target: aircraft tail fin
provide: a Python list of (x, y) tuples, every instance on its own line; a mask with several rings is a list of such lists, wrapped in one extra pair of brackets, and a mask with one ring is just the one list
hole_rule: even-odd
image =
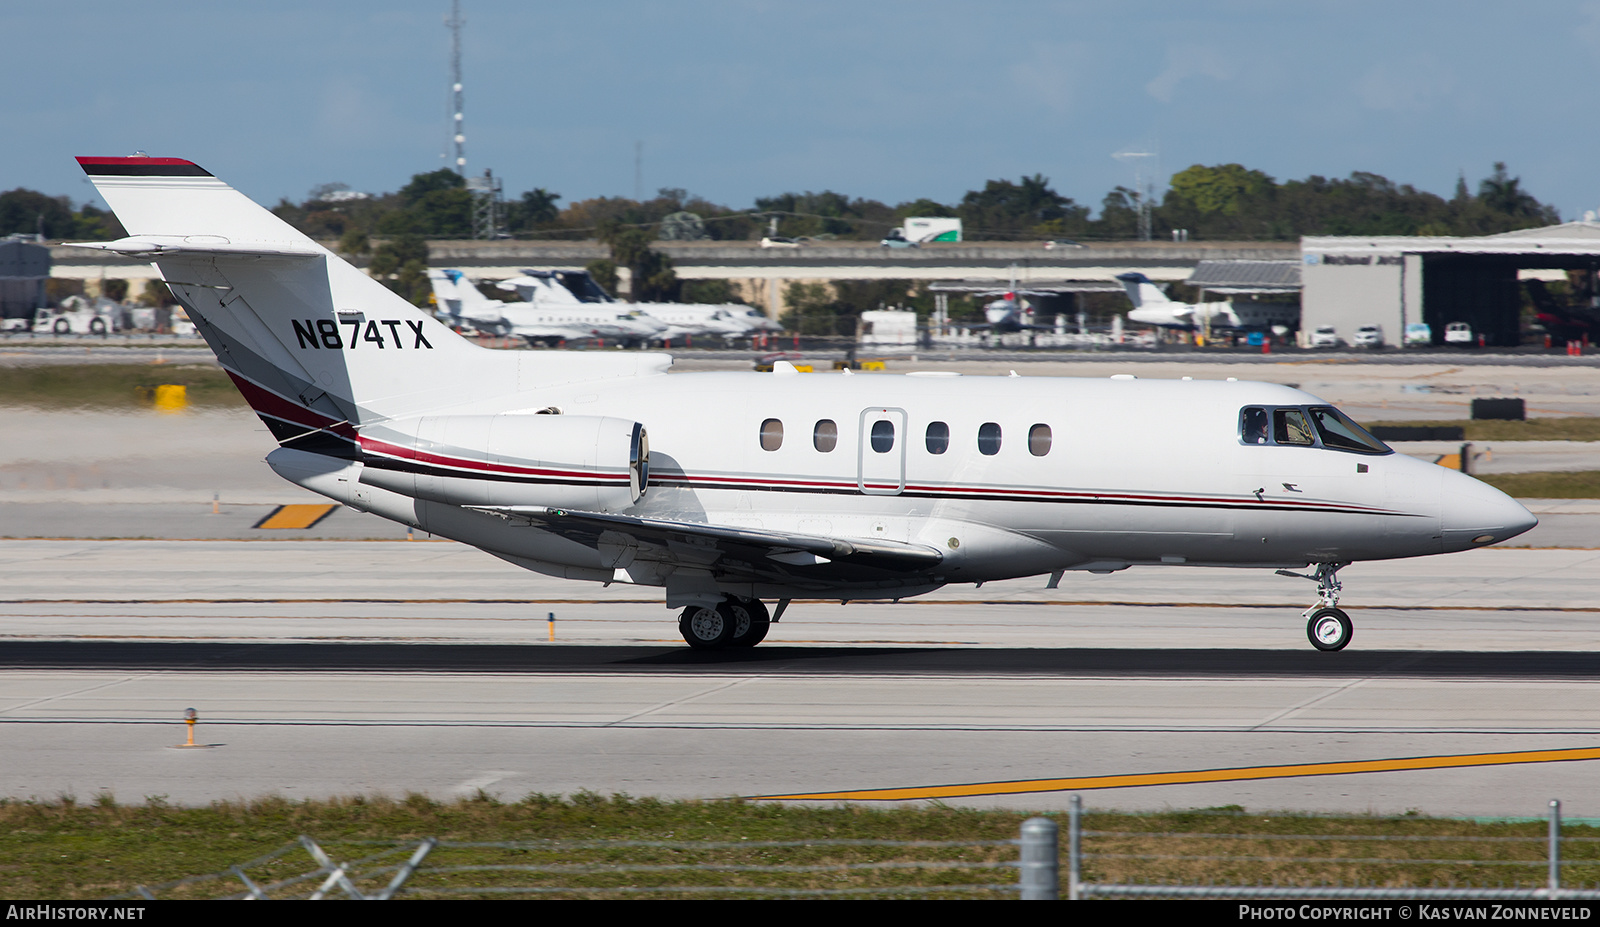
[(1131, 272), (1117, 275), (1117, 279), (1121, 281), (1135, 309), (1165, 306), (1173, 302), (1158, 286), (1142, 273)]
[(487, 394), (518, 390), (518, 358), (474, 345), (194, 163), (182, 159), (138, 157), (79, 158), (80, 164), (130, 235), (121, 241), (90, 244), (103, 250), (149, 257), (241, 392), (284, 445), (333, 453), (352, 448), (356, 429), (367, 423), (448, 407)]
[(473, 323), (481, 327), (498, 325), (504, 321), (504, 304), (485, 295), (458, 269), (430, 269), (428, 273), (435, 297), (442, 311), (448, 314), (458, 324), (462, 322)]

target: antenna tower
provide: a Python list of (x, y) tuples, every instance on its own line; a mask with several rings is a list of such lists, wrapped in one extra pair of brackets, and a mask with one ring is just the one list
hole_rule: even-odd
[(445, 21), (445, 26), (451, 30), (452, 38), (451, 70), (452, 74), (452, 135), (455, 153), (455, 171), (465, 178), (464, 131), (463, 119), (464, 101), (461, 61), (461, 30), (466, 22), (460, 17), (460, 0), (452, 0), (452, 13)]
[(491, 171), (486, 168), (481, 177), (468, 177), (465, 182), (466, 188), (471, 195), (473, 206), (473, 237), (477, 239), (491, 239), (496, 237), (500, 230), (500, 206), (502, 198), (502, 179), (493, 176)]
[(1122, 162), (1133, 161), (1135, 168), (1135, 190), (1138, 200), (1137, 234), (1140, 241), (1148, 241), (1152, 239), (1153, 231), (1153, 209), (1154, 187), (1153, 180), (1146, 181), (1142, 167), (1143, 159), (1157, 159), (1159, 153), (1152, 151), (1123, 150), (1113, 153), (1112, 157)]

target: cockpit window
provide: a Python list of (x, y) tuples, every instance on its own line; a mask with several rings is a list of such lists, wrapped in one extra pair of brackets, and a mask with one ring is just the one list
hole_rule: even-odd
[(1278, 445), (1313, 446), (1315, 441), (1311, 427), (1307, 421), (1304, 412), (1296, 408), (1276, 409), (1273, 413), (1273, 439)]
[(1247, 407), (1240, 410), (1239, 436), (1241, 444), (1318, 447), (1347, 452), (1376, 455), (1391, 454), (1392, 450), (1343, 413), (1330, 406), (1269, 408)]
[(1324, 446), (1333, 449), (1369, 454), (1387, 454), (1392, 450), (1344, 414), (1333, 407), (1312, 407), (1308, 410), (1320, 434)]
[(1242, 443), (1254, 445), (1267, 444), (1268, 422), (1267, 410), (1260, 408), (1244, 408), (1241, 413), (1241, 422), (1240, 431)]

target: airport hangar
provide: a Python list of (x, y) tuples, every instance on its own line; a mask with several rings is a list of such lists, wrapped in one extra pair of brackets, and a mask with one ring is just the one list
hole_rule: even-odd
[(1566, 270), (1584, 270), (1593, 275), (1600, 266), (1600, 223), (1574, 222), (1481, 237), (1334, 236), (1301, 238), (1302, 333), (1331, 325), (1347, 342), (1360, 325), (1379, 324), (1391, 344), (1402, 345), (1406, 324), (1421, 322), (1431, 326), (1433, 343), (1442, 345), (1446, 324), (1463, 321), (1490, 346), (1515, 347), (1521, 340), (1520, 319), (1522, 300), (1519, 279), (1564, 279)]
[[(655, 247), (671, 258), (680, 280), (728, 279), (744, 299), (775, 317), (782, 311), (782, 293), (787, 284), (873, 279), (960, 282), (969, 286), (1055, 288), (1064, 293), (1118, 290), (1117, 274), (1139, 271), (1157, 282), (1187, 282), (1209, 295), (1272, 297), (1301, 292), (1303, 333), (1330, 324), (1347, 341), (1360, 325), (1379, 324), (1390, 344), (1402, 345), (1406, 323), (1427, 322), (1438, 344), (1448, 322), (1466, 322), (1492, 346), (1514, 346), (1520, 342), (1520, 278), (1563, 279), (1564, 271), (1600, 269), (1600, 223), (1575, 222), (1484, 237), (1315, 236), (1292, 242), (982, 242), (932, 243), (916, 249), (887, 249), (870, 242), (817, 241), (794, 248), (762, 248), (753, 242), (658, 242)], [(429, 242), (431, 266), (456, 268), (475, 279), (505, 279), (527, 268), (579, 269), (610, 254), (600, 242), (557, 242), (442, 240)], [(119, 256), (54, 246), (52, 276), (82, 278), (90, 287), (107, 278), (139, 279), (154, 276), (151, 265)], [(620, 290), (629, 292), (625, 268)]]

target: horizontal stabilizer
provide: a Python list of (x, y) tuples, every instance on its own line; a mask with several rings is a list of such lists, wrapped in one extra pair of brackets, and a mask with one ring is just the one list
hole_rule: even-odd
[(324, 256), (328, 252), (318, 247), (287, 242), (265, 242), (233, 241), (216, 236), (165, 237), (161, 236), (137, 236), (106, 242), (89, 242), (65, 243), (66, 246), (105, 251), (134, 257), (152, 257), (168, 255), (197, 254), (259, 258), (311, 258)]

